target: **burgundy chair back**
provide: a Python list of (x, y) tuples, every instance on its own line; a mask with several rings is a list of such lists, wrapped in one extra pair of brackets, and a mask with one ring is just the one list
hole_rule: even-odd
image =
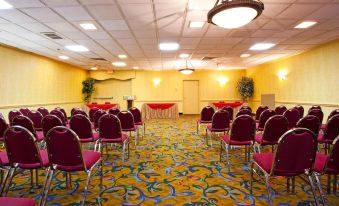
[(322, 111), (323, 110), (317, 109), (311, 109), (313, 110), (309, 110), (308, 115), (313, 115), (317, 117), (318, 117), (318, 120), (319, 118), (321, 124), (322, 124), (324, 115)]
[(335, 115), (329, 119), (326, 125), (324, 132), (324, 140), (329, 141), (333, 141), (339, 134), (339, 114), (337, 115)]
[(212, 121), (212, 118), (215, 111), (213, 107), (209, 106), (205, 106), (201, 111), (200, 118), (201, 121), (210, 122)]
[(222, 108), (222, 110), (227, 111), (229, 115), (230, 120), (233, 120), (234, 111), (232, 107), (230, 106), (226, 106)]
[(258, 130), (264, 130), (265, 125), (268, 119), (273, 116), (277, 114), (276, 113), (274, 110), (267, 109), (263, 111), (260, 116), (259, 121)]
[(23, 127), (19, 126), (12, 126), (6, 131), (4, 136), (4, 140), (9, 161), (12, 166), (14, 166), (17, 164), (24, 168), (26, 167), (29, 168), (30, 166), (37, 165), (43, 166), (41, 158), (38, 147), (37, 147), (34, 135), (27, 129)]
[(99, 121), (99, 134), (100, 138), (109, 139), (116, 139), (120, 138), (122, 141), (122, 131), (121, 124), (119, 119), (116, 115), (110, 114), (106, 114), (102, 116)]
[(304, 174), (307, 169), (311, 172), (315, 159), (317, 148), (317, 138), (315, 134), (309, 130), (304, 128), (297, 128), (292, 130), (287, 131), (279, 140), (277, 148), (274, 159), (273, 166), (271, 173), (274, 175), (287, 176), (294, 176)]
[(71, 111), (71, 116), (73, 116), (74, 111), (78, 110), (82, 110), (83, 109), (76, 107), (78, 108), (72, 108)]
[(256, 125), (255, 121), (251, 116), (247, 115), (243, 115), (236, 117), (232, 124), (230, 140), (233, 141), (246, 142), (251, 141), (253, 145), (253, 143), (255, 138)]
[(0, 141), (3, 141), (4, 134), (5, 132), (8, 128), (8, 126), (4, 118), (2, 117), (4, 116), (0, 116)]
[(300, 118), (304, 117), (304, 110), (303, 106), (299, 105), (295, 105), (297, 106), (293, 107), (299, 111)]
[(322, 110), (321, 106), (317, 105), (314, 105), (310, 107), (308, 111), (309, 112), (314, 109)]
[(212, 118), (212, 128), (215, 129), (228, 129), (230, 126), (230, 121), (229, 114), (228, 112), (223, 110), (218, 110), (220, 111), (215, 112)]
[(339, 172), (339, 135), (338, 138), (337, 136), (333, 142), (333, 146), (331, 150), (329, 158), (325, 167), (325, 171), (326, 171), (333, 174), (338, 174)]
[(91, 122), (94, 122), (94, 117), (93, 119), (95, 112), (96, 112), (100, 109), (96, 107), (92, 107), (91, 109), (90, 107), (89, 113), (89, 117)]
[(36, 136), (36, 130), (35, 130), (33, 122), (27, 117), (22, 115), (21, 115), (19, 116), (18, 116), (13, 119), (12, 126), (20, 126), (27, 129), (30, 133), (32, 133), (35, 138)]
[(133, 129), (134, 127), (134, 121), (133, 114), (131, 112), (127, 111), (121, 111), (118, 115), (118, 117), (120, 121), (122, 130), (124, 130)]
[(42, 120), (42, 130), (45, 138), (47, 135), (48, 131), (49, 131), (53, 128), (57, 126), (63, 126), (63, 124), (61, 120), (57, 116), (53, 115), (49, 115), (45, 116)]
[(50, 114), (50, 115), (54, 115), (58, 117), (62, 122), (63, 126), (66, 126), (67, 122), (63, 112), (57, 109), (55, 109), (51, 111)]
[(327, 119), (327, 121), (332, 117), (338, 114), (339, 114), (339, 109), (336, 109), (332, 111), (329, 115)]
[(308, 115), (299, 120), (296, 126), (301, 128), (305, 128), (310, 130), (311, 131), (312, 131), (317, 137), (319, 132), (321, 124), (319, 119), (316, 116), (312, 115)]
[(67, 123), (67, 117), (68, 117), (66, 112), (63, 108), (59, 107), (54, 108), (57, 110), (59, 110), (63, 113), (66, 120)]
[(262, 113), (264, 111), (268, 109), (270, 109), (266, 106), (261, 106), (263, 105), (259, 106), (257, 110), (256, 109), (256, 113), (255, 120), (259, 120), (260, 116)]
[(8, 116), (9, 124), (12, 125), (12, 122), (15, 117), (20, 115), (24, 115), (19, 111), (17, 110), (13, 110), (9, 112)]
[(243, 115), (247, 115), (251, 116), (252, 114), (251, 110), (246, 109), (242, 109), (241, 111), (240, 109), (236, 116), (237, 117)]
[(289, 129), (291, 129), (295, 127), (300, 118), (300, 115), (298, 110), (294, 108), (290, 109), (289, 109), (284, 112), (283, 117), (284, 115), (287, 119), (289, 123)]
[(252, 108), (248, 106), (241, 106), (239, 110), (239, 111), (242, 110), (246, 109), (251, 111), (252, 113)]
[(80, 115), (79, 114), (84, 116), (87, 117), (88, 117), (87, 113), (85, 111), (81, 110), (74, 110), (72, 114), (72, 116), (76, 115)]
[(263, 135), (262, 137), (263, 141), (269, 142), (271, 144), (277, 144), (279, 139), (288, 129), (288, 122), (287, 118), (282, 115), (274, 115), (267, 120), (265, 126), (264, 125)]
[(106, 114), (107, 113), (103, 110), (99, 110), (97, 111), (96, 111), (93, 117), (94, 125), (95, 128), (98, 128), (99, 125), (98, 124), (99, 120), (102, 116)]
[(44, 118), (46, 116), (49, 115), (49, 112), (46, 108), (42, 107), (40, 107), (36, 110), (41, 113)]
[(19, 111), (23, 114), (21, 115), (27, 116), (28, 112), (31, 110), (27, 108), (20, 108)]
[(84, 139), (93, 138), (93, 134), (90, 121), (86, 116), (79, 114), (75, 114), (77, 115), (73, 115), (70, 121), (70, 127), (77, 135), (80, 139)]
[(116, 108), (112, 108), (108, 110), (108, 113), (114, 115), (118, 115), (120, 113), (120, 109)]
[(56, 165), (57, 168), (63, 168), (63, 170), (71, 170), (71, 168), (75, 168), (79, 171), (80, 170), (86, 170), (86, 167), (84, 163), (79, 139), (75, 132), (68, 128), (63, 126), (59, 126), (53, 128), (48, 132), (46, 141), (50, 164), (52, 165)]
[(287, 109), (284, 105), (281, 105), (277, 107), (276, 106), (275, 111), (277, 115), (283, 115), (284, 113)]
[(41, 131), (42, 129), (42, 122), (43, 116), (40, 112), (33, 110), (32, 110), (28, 112), (27, 117), (32, 121), (35, 128), (37, 130)]
[(141, 123), (142, 121), (141, 111), (137, 108), (135, 107), (130, 108), (129, 110), (132, 114), (134, 119), (134, 123)]

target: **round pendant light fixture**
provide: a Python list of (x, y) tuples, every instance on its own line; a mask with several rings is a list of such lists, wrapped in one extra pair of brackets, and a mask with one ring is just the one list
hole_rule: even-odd
[[(186, 59), (184, 68), (177, 70), (180, 72), (185, 75), (187, 75), (192, 74), (195, 70), (192, 64), (189, 60)], [(190, 67), (189, 65), (190, 63)]]
[(208, 18), (208, 22), (223, 28), (232, 29), (241, 27), (249, 23), (253, 20), (260, 16), (264, 9), (264, 5), (261, 1), (257, 0), (217, 0), (215, 6), (209, 11), (207, 16)]

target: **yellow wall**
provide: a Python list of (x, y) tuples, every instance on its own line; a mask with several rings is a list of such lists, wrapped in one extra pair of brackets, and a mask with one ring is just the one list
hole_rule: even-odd
[[(183, 90), (183, 80), (199, 80), (199, 91), (200, 107), (206, 106), (209, 102), (221, 100), (232, 101), (237, 101), (241, 99), (236, 89), (236, 84), (240, 77), (245, 76), (245, 70), (222, 71), (208, 70), (197, 71), (190, 75), (184, 75), (177, 71), (137, 71), (133, 72), (129, 71), (118, 71), (113, 74), (108, 74), (101, 71), (91, 71), (90, 76), (94, 78), (106, 79), (114, 77), (115, 78), (122, 79), (131, 78), (131, 87), (128, 86), (128, 83), (116, 80), (109, 80), (101, 83), (97, 83), (95, 96), (106, 97), (114, 96), (114, 102), (120, 103), (122, 108), (126, 110), (126, 103), (121, 98), (123, 92), (126, 95), (136, 95), (135, 106), (141, 108), (142, 104), (146, 102), (173, 102), (178, 103), (179, 111), (182, 112)], [(218, 80), (220, 77), (227, 78), (228, 82), (224, 85), (220, 85)], [(119, 88), (120, 93), (115, 95), (111, 92), (109, 88)], [(155, 79), (159, 79), (161, 83), (155, 87), (153, 80)]]
[(82, 81), (86, 79), (87, 73), (86, 71), (71, 65), (66, 64), (47, 58), (12, 48), (0, 46), (0, 55), (1, 59), (0, 64), (0, 76), (1, 80), (0, 87), (0, 112), (6, 117), (9, 110), (16, 109), (22, 107), (28, 107), (34, 109), (40, 106), (45, 106), (50, 109), (60, 106), (64, 108), (68, 111), (73, 107), (78, 107), (83, 105), (81, 92), (82, 86)]
[[(323, 107), (326, 117), (332, 109), (339, 108), (339, 97), (338, 93), (339, 89), (339, 41), (334, 41), (298, 55), (264, 64), (251, 68), (247, 69), (247, 76), (254, 78), (255, 86), (255, 95), (250, 101), (251, 105), (255, 108), (260, 105), (260, 98), (262, 94), (272, 93), (276, 95), (276, 105), (284, 104), (290, 107), (296, 104), (301, 104), (307, 109), (314, 104), (319, 104)], [(278, 76), (279, 72), (286, 72), (286, 80), (280, 80)]]

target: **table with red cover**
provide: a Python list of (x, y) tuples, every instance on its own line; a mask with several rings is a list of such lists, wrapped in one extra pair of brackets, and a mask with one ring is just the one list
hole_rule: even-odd
[(232, 108), (236, 108), (241, 106), (243, 103), (241, 102), (213, 102), (212, 105), (213, 106), (218, 109), (220, 109), (226, 106), (231, 106)]
[(114, 107), (119, 107), (119, 105), (115, 103), (111, 104), (89, 104), (85, 105), (89, 108), (91, 108), (96, 107), (100, 109), (107, 110)]
[(144, 103), (142, 107), (142, 115), (143, 119), (174, 119), (179, 117), (178, 106), (176, 103)]

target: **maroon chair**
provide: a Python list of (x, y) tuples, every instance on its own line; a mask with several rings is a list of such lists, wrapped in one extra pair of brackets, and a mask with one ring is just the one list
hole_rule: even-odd
[(63, 113), (66, 120), (67, 123), (67, 117), (68, 117), (66, 112), (63, 108), (59, 107), (56, 107), (55, 110), (59, 110)]
[(313, 109), (309, 111), (308, 114), (309, 115), (313, 115), (317, 117), (319, 118), (317, 119), (319, 119), (321, 124), (322, 124), (324, 115), (322, 111), (322, 110), (317, 109)]
[(86, 117), (88, 117), (87, 113), (85, 111), (81, 110), (74, 110), (72, 114), (72, 118), (74, 115), (82, 115)]
[(32, 133), (34, 137), (35, 137), (38, 142), (39, 140), (39, 142), (44, 140), (43, 132), (41, 131), (36, 131), (36, 130), (33, 123), (28, 117), (21, 115), (19, 116), (18, 116), (13, 119), (12, 126), (20, 126), (25, 128)]
[(99, 120), (101, 117), (102, 116), (106, 114), (107, 113), (103, 110), (100, 110), (96, 111), (93, 117), (94, 128), (97, 129), (98, 129), (99, 125), (98, 124)]
[(120, 109), (114, 107), (114, 108), (109, 109), (108, 112), (109, 114), (116, 115), (116, 116), (120, 113)]
[(318, 136), (320, 127), (320, 121), (316, 116), (312, 115), (308, 115), (303, 118), (299, 120), (296, 126), (296, 127), (309, 129), (311, 131), (317, 136)]
[(46, 116), (49, 115), (49, 112), (46, 108), (42, 107), (40, 107), (36, 110), (41, 113), (44, 118)]
[(51, 111), (50, 114), (51, 115), (57, 116), (62, 122), (63, 126), (67, 126), (67, 124), (66, 117), (65, 117), (63, 112), (57, 109), (55, 109)]
[(215, 112), (212, 118), (212, 123), (208, 123), (208, 124), (206, 128), (206, 144), (208, 144), (207, 139), (209, 134), (210, 138), (211, 148), (213, 145), (212, 138), (212, 134), (215, 133), (221, 133), (225, 134), (229, 131), (230, 127), (230, 122), (229, 113), (223, 110), (218, 110), (220, 111)]
[(300, 119), (300, 115), (298, 110), (293, 108), (291, 109), (289, 109), (284, 112), (283, 117), (284, 115), (287, 119), (289, 123), (289, 129), (291, 129), (295, 127), (297, 123)]
[[(272, 204), (271, 199), (271, 195), (269, 183), (269, 177), (280, 176), (287, 177), (288, 179), (293, 178), (297, 176), (305, 175), (308, 177), (309, 183), (312, 189), (313, 195), (317, 205), (319, 205), (317, 200), (314, 186), (313, 181), (311, 176), (313, 171), (313, 167), (316, 155), (317, 147), (317, 139), (314, 133), (307, 129), (303, 128), (298, 128), (287, 131), (279, 140), (277, 148), (275, 153), (259, 153), (253, 155), (253, 160), (251, 166), (250, 191), (252, 195), (253, 176), (254, 168), (254, 164), (264, 174), (268, 195), (268, 201), (271, 206)], [(294, 184), (292, 184), (292, 188), (294, 188)]]
[(257, 128), (258, 131), (263, 131), (266, 123), (269, 118), (277, 114), (276, 113), (274, 110), (272, 110), (267, 109), (263, 111), (260, 116), (259, 121), (256, 128)]
[(35, 201), (33, 199), (29, 198), (25, 198), (11, 197), (0, 197), (0, 205), (3, 206), (35, 206)]
[(276, 111), (277, 115), (283, 115), (284, 113), (287, 109), (284, 105), (281, 105), (275, 108), (275, 113)]
[(71, 111), (71, 116), (73, 116), (74, 111), (81, 110), (83, 109), (79, 108), (72, 108)]
[(99, 123), (99, 133), (100, 141), (102, 145), (101, 149), (101, 153), (103, 154), (102, 150), (105, 145), (107, 149), (107, 144), (115, 143), (122, 144), (122, 154), (123, 152), (122, 160), (124, 163), (125, 159), (126, 150), (126, 146), (127, 144), (128, 156), (129, 159), (129, 136), (126, 134), (122, 132), (121, 124), (119, 118), (115, 115), (109, 114), (105, 114), (100, 118)]
[(242, 110), (247, 109), (245, 110), (250, 110), (252, 113), (252, 108), (248, 106), (241, 106), (239, 110), (239, 111)]
[(249, 161), (250, 155), (250, 147), (253, 146), (255, 139), (256, 124), (254, 119), (251, 116), (247, 115), (241, 115), (243, 116), (238, 116), (234, 121), (231, 128), (230, 135), (226, 134), (227, 135), (222, 136), (220, 152), (220, 163), (222, 160), (222, 151), (226, 149), (226, 156), (227, 160), (228, 168), (230, 171), (229, 152), (229, 147), (233, 145), (240, 146), (245, 146), (245, 162)]
[[(80, 141), (78, 135), (70, 129), (63, 126), (55, 127), (48, 132), (46, 140), (49, 160), (50, 162), (50, 166), (48, 171), (46, 175), (46, 179), (45, 184), (43, 188), (44, 193), (41, 198), (42, 202), (42, 205), (45, 205), (53, 176), (56, 171), (62, 171), (67, 173), (78, 172), (82, 171), (87, 173), (87, 177), (85, 187), (84, 195), (85, 197), (82, 204), (84, 204), (86, 197), (89, 183), (92, 171), (101, 159), (101, 153), (94, 151), (82, 151)], [(100, 175), (100, 181), (102, 184), (102, 175)]]
[(54, 115), (49, 115), (45, 116), (42, 120), (42, 130), (45, 138), (46, 136), (47, 138), (47, 133), (53, 128), (57, 126), (63, 126), (63, 125), (62, 121), (56, 116)]
[(260, 105), (256, 111), (255, 119), (258, 123), (259, 122), (260, 116), (262, 113), (264, 111), (268, 109), (270, 109), (266, 106), (261, 105), (261, 107)]
[(40, 112), (33, 110), (32, 110), (28, 112), (27, 117), (32, 121), (34, 126), (37, 131), (41, 131), (42, 129), (42, 122), (43, 116)]
[[(332, 111), (329, 115), (326, 122), (332, 117), (335, 115), (339, 114), (339, 109), (336, 109)], [(326, 124), (322, 124), (321, 126), (321, 130), (324, 130), (326, 126)]]
[(119, 118), (121, 125), (122, 131), (127, 132), (131, 133), (130, 134), (129, 136), (131, 136), (132, 131), (133, 132), (135, 137), (135, 145), (137, 144), (137, 140), (139, 135), (137, 128), (134, 124), (134, 118), (132, 113), (128, 111), (121, 111), (118, 115), (117, 117)]
[(19, 111), (17, 110), (13, 110), (9, 112), (8, 115), (9, 124), (12, 125), (12, 123), (13, 119), (17, 116), (21, 115), (23, 114)]
[(28, 112), (31, 110), (27, 108), (20, 108), (19, 111), (23, 114), (21, 115), (27, 116)]
[(273, 151), (273, 146), (277, 144), (279, 139), (288, 129), (288, 122), (287, 118), (281, 115), (275, 115), (271, 117), (266, 121), (263, 131), (263, 133), (256, 134), (255, 139), (257, 148), (259, 153), (260, 153), (260, 148), (261, 146), (270, 145), (272, 146), (272, 153)]
[(197, 134), (199, 134), (199, 129), (201, 124), (205, 124), (212, 123), (212, 118), (215, 111), (213, 107), (209, 106), (205, 106), (202, 110), (200, 114), (200, 118), (201, 119), (197, 120)]
[(308, 113), (312, 110), (316, 109), (321, 110), (322, 110), (321, 106), (317, 105), (314, 105), (310, 107), (308, 111)]
[(234, 111), (232, 107), (230, 106), (226, 106), (222, 108), (222, 110), (227, 111), (229, 113), (230, 121), (233, 121), (234, 113)]
[[(339, 136), (333, 141), (333, 145), (330, 154), (328, 155), (320, 153), (317, 153), (315, 162), (314, 167), (315, 177), (317, 182), (318, 188), (320, 192), (323, 205), (327, 205), (325, 203), (325, 196), (322, 190), (321, 181), (320, 183), (319, 177), (327, 174), (328, 178), (327, 185), (327, 193), (330, 194), (331, 192), (331, 183), (332, 180), (333, 187), (333, 193), (335, 194), (336, 192), (337, 176), (339, 173)], [(331, 176), (335, 177), (331, 180)]]
[(320, 144), (325, 144), (325, 153), (327, 154), (329, 149), (329, 145), (331, 145), (332, 144), (334, 139), (339, 135), (339, 114), (337, 115), (335, 115), (330, 118), (327, 123), (324, 131), (322, 132), (324, 133), (319, 133), (319, 135), (318, 140)]
[(93, 133), (90, 120), (85, 116), (80, 114), (73, 115), (70, 121), (70, 127), (77, 135), (78, 136), (81, 143), (94, 143), (94, 151), (95, 151), (98, 144), (99, 136), (97, 133)]
[(303, 106), (299, 105), (297, 105), (293, 107), (299, 111), (300, 118), (303, 118), (304, 116), (304, 110)]
[(4, 139), (3, 139), (5, 131), (7, 130), (9, 126), (8, 125), (3, 117), (1, 115), (0, 120), (0, 142), (3, 142)]
[(252, 114), (251, 110), (246, 109), (242, 109), (241, 111), (240, 109), (236, 115), (236, 117), (244, 115), (247, 115), (252, 116)]
[[(7, 194), (13, 178), (17, 169), (19, 168), (23, 170), (31, 170), (31, 183), (33, 187), (33, 170), (36, 170), (36, 184), (38, 187), (38, 169), (46, 169), (49, 165), (48, 155), (46, 150), (40, 150), (37, 144), (37, 142), (33, 134), (27, 129), (21, 126), (12, 126), (5, 132), (4, 139), (7, 154), (9, 162), (11, 168), (8, 175), (4, 181), (5, 189), (5, 194)], [(7, 180), (8, 181), (8, 185), (6, 189)], [(14, 120), (19, 117), (18, 115)]]
[(95, 112), (99, 110), (100, 109), (96, 107), (92, 107), (91, 109), (90, 107), (89, 113), (89, 117), (91, 122), (93, 123), (94, 121), (93, 117), (94, 117)]
[(142, 116), (141, 112), (138, 108), (134, 107), (130, 108), (129, 110), (132, 114), (133, 115), (134, 123), (138, 128), (138, 130), (140, 126), (141, 127), (143, 128), (143, 137), (145, 134), (145, 122), (142, 118)]

